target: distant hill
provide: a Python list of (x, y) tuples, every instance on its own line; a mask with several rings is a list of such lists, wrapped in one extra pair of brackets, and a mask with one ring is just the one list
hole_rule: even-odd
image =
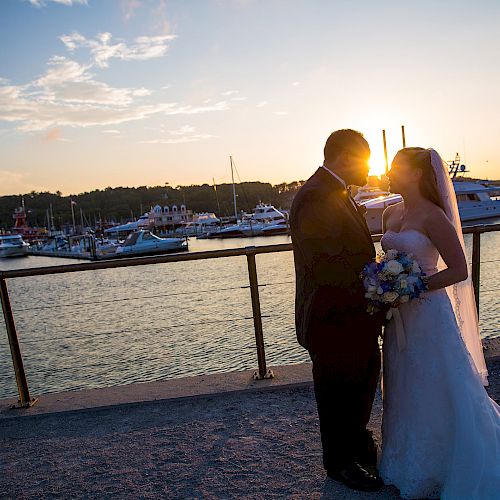
[[(222, 216), (234, 215), (232, 184), (217, 185), (216, 190), (209, 184), (172, 187), (168, 185), (162, 186), (129, 188), (125, 187), (108, 188), (64, 197), (61, 193), (39, 192), (32, 192), (21, 195), (0, 197), (0, 228), (9, 229), (14, 225), (12, 216), (15, 208), (19, 207), (23, 197), (28, 214), (28, 224), (35, 226), (47, 226), (47, 211), (51, 205), (56, 227), (71, 223), (71, 199), (77, 204), (74, 206), (77, 225), (80, 221), (80, 208), (88, 222), (92, 225), (101, 218), (108, 221), (122, 222), (137, 218), (156, 204), (171, 206), (185, 204), (187, 208), (196, 212), (214, 212)], [(289, 208), (294, 195), (301, 185), (302, 181), (273, 185), (261, 182), (247, 182), (236, 184), (237, 202), (238, 210), (250, 211), (261, 201), (285, 209)]]
[[(124, 187), (107, 188), (64, 197), (60, 192), (55, 193), (34, 191), (22, 195), (0, 196), (0, 229), (10, 229), (13, 224), (12, 216), (15, 208), (19, 207), (23, 197), (28, 214), (28, 224), (35, 226), (47, 226), (47, 211), (51, 204), (56, 227), (71, 223), (71, 200), (75, 201), (75, 217), (78, 225), (80, 221), (80, 208), (89, 224), (93, 225), (95, 220), (100, 219), (122, 223), (137, 218), (156, 204), (171, 206), (185, 204), (187, 208), (196, 212), (214, 212), (220, 216), (229, 216), (234, 214), (232, 184), (217, 185), (216, 190), (209, 184), (171, 187), (167, 185), (150, 187), (144, 186), (134, 188)], [(304, 181), (297, 181), (275, 185), (256, 181), (236, 184), (237, 202), (238, 210), (250, 212), (258, 202), (270, 203), (278, 208), (289, 209), (294, 196)], [(500, 185), (500, 180), (496, 181), (488, 180), (489, 185)], [(474, 181), (478, 179), (461, 177), (457, 180)], [(385, 189), (384, 181), (379, 181)]]

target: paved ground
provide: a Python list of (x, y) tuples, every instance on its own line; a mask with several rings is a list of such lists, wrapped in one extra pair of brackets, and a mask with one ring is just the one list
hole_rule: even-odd
[[(318, 423), (312, 386), (308, 385), (176, 399), (50, 414), (0, 419), (0, 497), (5, 498), (186, 498), (234, 498), (257, 499), (263, 498), (362, 499), (398, 499), (396, 490), (389, 488), (378, 494), (366, 494), (353, 492), (326, 478), (321, 465), (321, 452)], [(489, 361), (491, 386), (488, 390), (498, 402), (500, 394), (500, 357)], [(381, 403), (378, 397), (370, 426), (379, 434)]]

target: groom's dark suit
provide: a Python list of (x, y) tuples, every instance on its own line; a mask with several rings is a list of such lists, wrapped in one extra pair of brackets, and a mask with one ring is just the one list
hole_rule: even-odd
[(313, 362), (314, 387), (320, 423), (324, 465), (327, 470), (336, 469), (352, 461), (374, 460), (372, 436), (366, 429), (370, 415), (380, 370), (380, 353), (377, 339), (381, 331), (381, 321), (366, 314), (365, 290), (359, 276), (365, 264), (375, 256), (374, 246), (364, 218), (355, 207), (343, 185), (324, 168), (319, 168), (297, 193), (291, 208), (290, 221), (296, 272), (296, 330), (298, 342), (309, 351)]

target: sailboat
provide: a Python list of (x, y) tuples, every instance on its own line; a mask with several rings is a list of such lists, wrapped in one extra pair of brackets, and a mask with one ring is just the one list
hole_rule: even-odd
[(234, 215), (236, 223), (219, 229), (218, 230), (209, 232), (206, 236), (208, 238), (222, 238), (245, 237), (257, 236), (263, 234), (263, 231), (265, 224), (255, 222), (251, 219), (243, 220), (238, 217), (237, 200), (234, 177), (234, 170), (235, 168), (233, 158), (234, 157), (230, 156), (230, 162), (232, 185)]

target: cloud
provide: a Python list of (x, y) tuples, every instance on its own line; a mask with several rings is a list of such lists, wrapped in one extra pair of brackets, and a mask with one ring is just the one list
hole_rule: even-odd
[(227, 90), (229, 91), (222, 92), (221, 95), (226, 96), (230, 96), (236, 94), (240, 93), (239, 92), (238, 90)]
[(261, 108), (267, 105), (268, 103), (268, 101), (260, 101), (256, 106), (257, 108)]
[(175, 115), (193, 115), (229, 109), (229, 102), (221, 101), (212, 104), (199, 106), (174, 102), (144, 103), (142, 99), (150, 93), (147, 89), (115, 88), (103, 83), (88, 79), (86, 74), (72, 68), (69, 73), (75, 76), (76, 80), (67, 80), (68, 73), (62, 71), (60, 81), (51, 76), (46, 79), (47, 75), (27, 85), (11, 86), (0, 86), (0, 121), (19, 123), (18, 130), (26, 132), (43, 130), (55, 127), (86, 127), (118, 124), (130, 121), (143, 119), (156, 114)]
[(118, 59), (127, 61), (136, 60), (145, 60), (162, 57), (167, 53), (169, 47), (168, 43), (176, 38), (177, 35), (142, 36), (135, 39), (133, 44), (129, 46), (122, 40), (112, 41), (112, 34), (107, 32), (99, 33), (94, 39), (88, 39), (76, 31), (68, 35), (62, 35), (60, 39), (71, 53), (79, 48), (88, 48), (96, 65), (102, 68), (108, 67), (110, 59)]
[(94, 62), (84, 64), (63, 56), (54, 56), (49, 59), (47, 69), (44, 74), (24, 85), (12, 85), (5, 79), (0, 79), (0, 121), (17, 123), (17, 130), (28, 132), (45, 130), (58, 127), (88, 127), (102, 125), (114, 125), (134, 120), (140, 120), (155, 114), (176, 115), (192, 115), (230, 109), (230, 101), (206, 102), (201, 105), (197, 105), (175, 102), (152, 102), (152, 92), (147, 88), (115, 87), (97, 79), (92, 70), (94, 66), (106, 67), (110, 58), (119, 58), (125, 60), (143, 60), (166, 53), (168, 40), (172, 40), (174, 36), (145, 36), (136, 38), (134, 44), (128, 47), (124, 42), (112, 43), (110, 33), (102, 33), (90, 41), (77, 32), (61, 37), (70, 52), (82, 47), (90, 48)]
[(88, 5), (88, 4), (87, 0), (28, 0), (30, 4), (36, 7), (45, 7), (49, 1), (50, 2), (55, 3), (67, 6), (72, 6), (78, 4), (84, 5)]
[(296, 81), (292, 83), (292, 87), (293, 86), (295, 87), (300, 86), (301, 82), (297, 81)]
[(146, 140), (141, 141), (141, 143), (148, 144), (179, 144), (191, 142), (195, 142), (215, 137), (214, 135), (203, 133), (197, 133), (195, 127), (187, 125), (183, 126), (176, 130), (167, 131), (167, 137), (163, 138), (156, 139)]
[(284, 116), (290, 114), (286, 111), (274, 111), (273, 114), (276, 115), (280, 116)]
[(170, 32), (170, 24), (168, 20), (167, 13), (167, 4), (166, 0), (159, 0), (157, 6), (152, 9), (152, 13), (154, 21), (153, 29), (156, 31), (166, 35)]
[(115, 135), (117, 135), (121, 134), (120, 130), (114, 129), (105, 129), (107, 130), (103, 130), (103, 133)]
[(70, 141), (62, 136), (62, 131), (60, 128), (56, 127), (55, 128), (49, 129), (42, 137), (42, 141), (48, 143), (57, 141), (64, 142), (70, 142)]
[(122, 5), (123, 17), (125, 22), (129, 22), (131, 18), (135, 15), (135, 11), (140, 7), (141, 7), (141, 2), (138, 0), (122, 0)]

